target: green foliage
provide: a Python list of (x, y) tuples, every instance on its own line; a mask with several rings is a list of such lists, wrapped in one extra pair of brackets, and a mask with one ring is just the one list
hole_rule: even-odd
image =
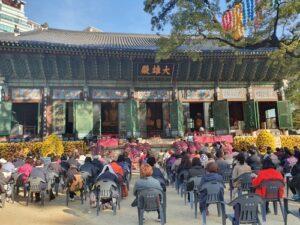
[(298, 72), (295, 76), (290, 79), (288, 88), (286, 91), (286, 97), (294, 104), (293, 121), (293, 127), (296, 129), (300, 129), (300, 72)]
[[(158, 31), (162, 31), (166, 25), (171, 25), (172, 30), (169, 37), (164, 37), (159, 43), (160, 49), (157, 55), (157, 60), (169, 58), (179, 46), (186, 45), (186, 47), (205, 44), (207, 40), (211, 41), (216, 45), (228, 45), (237, 49), (242, 49), (246, 48), (255, 50), (261, 48), (272, 48), (275, 50), (270, 55), (273, 66), (277, 67), (282, 66), (280, 73), (282, 76), (289, 77), (294, 75), (296, 71), (300, 69), (299, 54), (300, 50), (299, 33), (299, 23), (300, 1), (290, 0), (280, 0), (276, 1), (266, 0), (261, 0), (255, 10), (261, 14), (259, 26), (254, 27), (254, 21), (248, 21), (245, 31), (245, 37), (237, 41), (234, 40), (231, 34), (223, 31), (221, 24), (221, 18), (224, 10), (221, 6), (221, 1), (209, 0), (144, 0), (144, 10), (152, 16), (151, 22), (152, 28)], [(201, 53), (196, 54), (191, 52), (187, 52), (192, 58), (201, 57)], [(234, 4), (235, 0), (228, 0), (226, 3), (228, 8)]]

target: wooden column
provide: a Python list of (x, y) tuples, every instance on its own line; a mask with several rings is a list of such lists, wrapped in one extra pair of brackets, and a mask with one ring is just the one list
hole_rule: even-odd
[(49, 125), (50, 123), (51, 125), (50, 119), (49, 121), (49, 116), (51, 116), (51, 110), (49, 113), (49, 94), (50, 96), (49, 92), (50, 92), (48, 87), (44, 87), (42, 99), (42, 133), (41, 131), (42, 135), (43, 138), (50, 134)]
[(3, 94), (5, 94), (4, 89), (4, 82), (5, 78), (0, 76), (0, 102), (4, 100), (5, 95)]

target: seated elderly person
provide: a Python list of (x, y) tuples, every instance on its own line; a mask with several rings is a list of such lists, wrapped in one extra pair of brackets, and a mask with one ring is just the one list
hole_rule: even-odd
[(61, 164), (59, 163), (61, 163), (58, 156), (54, 156), (51, 158), (51, 162), (48, 166), (48, 170), (53, 172), (57, 174), (61, 174), (60, 173), (62, 170)]
[[(142, 164), (140, 168), (140, 179), (137, 180), (134, 187), (133, 192), (133, 194), (137, 197), (138, 193), (139, 191), (152, 188), (155, 189), (162, 191), (163, 191), (163, 189), (159, 181), (153, 177), (152, 178), (153, 172), (153, 171), (152, 167), (148, 164)], [(133, 207), (137, 206), (137, 199), (138, 198), (136, 198), (132, 204)], [(160, 215), (158, 210), (158, 220), (160, 220)]]
[[(38, 160), (36, 160), (34, 167), (32, 169), (30, 176), (30, 178), (39, 178), (43, 181), (43, 185), (40, 187), (46, 189), (47, 185), (47, 178), (46, 171), (42, 162), (39, 158)], [(52, 191), (52, 189), (51, 188), (49, 192), (50, 198), (50, 200), (52, 200), (56, 197), (55, 196)], [(39, 193), (36, 193), (36, 200), (37, 202), (40, 201), (40, 197)]]
[(88, 155), (85, 159), (84, 165), (80, 166), (80, 172), (85, 172), (89, 174), (90, 175), (86, 178), (87, 180), (87, 185), (92, 185), (92, 184), (95, 180), (98, 175), (98, 170), (96, 166), (92, 163), (92, 158), (89, 156)]
[[(265, 197), (267, 192), (267, 191), (266, 187), (262, 187), (261, 185), (264, 181), (273, 180), (278, 180), (283, 182), (284, 180), (282, 174), (278, 171), (276, 169), (276, 165), (272, 162), (271, 158), (268, 157), (264, 159), (262, 163), (262, 168), (258, 173), (257, 177), (256, 177), (252, 180), (252, 184), (255, 189), (255, 193), (261, 196), (261, 197)], [(279, 197), (282, 198), (284, 193), (284, 187), (282, 186), (279, 190)], [(268, 214), (269, 211), (269, 205), (267, 201), (266, 206), (266, 210)]]
[(70, 189), (69, 194), (71, 202), (72, 201), (74, 201), (74, 197), (76, 196), (75, 190), (76, 188), (74, 187), (82, 187), (83, 183), (82, 176), (81, 178), (80, 174), (78, 170), (78, 168), (75, 164), (77, 163), (73, 164), (69, 164), (69, 167), (67, 172), (66, 175), (67, 179), (66, 180), (67, 187), (68, 185)]
[(157, 166), (156, 168), (156, 161), (155, 157), (151, 156), (147, 159), (147, 163), (152, 167), (153, 171), (152, 177), (153, 177), (158, 180), (163, 188), (164, 191), (166, 191), (166, 181), (162, 172)]
[[(224, 190), (225, 186), (223, 183), (223, 178), (218, 172), (218, 166), (215, 162), (211, 162), (207, 164), (206, 169), (207, 172), (202, 178), (198, 188), (200, 190), (203, 185), (208, 182), (217, 181), (220, 186), (220, 195), (221, 199), (224, 198)], [(206, 190), (202, 190), (200, 193), (199, 200), (200, 198), (200, 211), (202, 212), (207, 208), (206, 205), (207, 195)]]
[(7, 160), (3, 165), (3, 171), (8, 173), (12, 173), (16, 171), (16, 169), (13, 163), (13, 159), (12, 158), (8, 158)]
[(0, 162), (0, 194), (3, 193), (5, 193), (5, 185), (7, 185), (10, 178), (5, 177), (3, 172), (2, 165)]

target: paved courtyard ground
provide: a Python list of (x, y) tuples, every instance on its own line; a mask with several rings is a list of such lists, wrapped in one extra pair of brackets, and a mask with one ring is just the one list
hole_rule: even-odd
[[(130, 205), (133, 200), (132, 188), (130, 191), (129, 197), (121, 202), (121, 210), (117, 212), (116, 216), (112, 216), (112, 211), (109, 210), (103, 211), (97, 218), (95, 209), (90, 209), (88, 202), (81, 206), (80, 201), (71, 202), (68, 208), (65, 205), (65, 195), (60, 195), (58, 198), (51, 202), (46, 201), (45, 207), (35, 204), (31, 204), (27, 207), (25, 206), (25, 202), (23, 201), (13, 204), (6, 204), (5, 208), (0, 210), (0, 225), (57, 225), (61, 224), (68, 225), (134, 225), (138, 224), (137, 215), (137, 209), (130, 206)], [(201, 220), (199, 215), (195, 220), (193, 212), (188, 205), (184, 205), (183, 199), (178, 196), (174, 189), (170, 187), (167, 193), (167, 224), (174, 225), (201, 225)], [(209, 210), (210, 214), (207, 219), (207, 225), (217, 225), (221, 224), (221, 218), (217, 217), (217, 209), (213, 206)], [(282, 215), (280, 213), (276, 216), (271, 213), (267, 218), (266, 225), (283, 225)], [(154, 220), (157, 218), (157, 213), (144, 214), (146, 219), (145, 225), (157, 225), (160, 224)], [(294, 225), (300, 224), (300, 220), (299, 220), (289, 215), (288, 224)], [(231, 213), (231, 209), (228, 206), (227, 211)], [(228, 197), (230, 193), (226, 192), (226, 197)], [(231, 224), (229, 220), (227, 220), (227, 224)], [(133, 186), (134, 180), (130, 185)]]

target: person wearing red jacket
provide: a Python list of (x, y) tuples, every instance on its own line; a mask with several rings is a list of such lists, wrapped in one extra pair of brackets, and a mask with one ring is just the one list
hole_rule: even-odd
[[(284, 181), (284, 179), (282, 175), (279, 171), (276, 170), (276, 167), (270, 158), (266, 158), (265, 160), (264, 158), (262, 168), (258, 173), (257, 177), (252, 180), (252, 184), (255, 189), (255, 193), (259, 195), (263, 198), (266, 196), (266, 191), (267, 191), (265, 187), (261, 187), (262, 182), (264, 181), (273, 180), (277, 180)], [(284, 193), (284, 187), (281, 187), (279, 191), (279, 197), (282, 198)], [(269, 212), (268, 204), (267, 202), (266, 207), (267, 212)]]

